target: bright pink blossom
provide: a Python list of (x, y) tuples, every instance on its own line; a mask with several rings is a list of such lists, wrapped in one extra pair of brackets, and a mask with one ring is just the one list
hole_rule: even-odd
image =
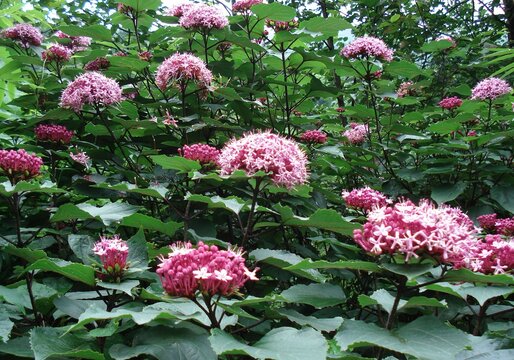
[(101, 74), (96, 72), (89, 72), (79, 76), (72, 82), (71, 82), (63, 92), (61, 96), (60, 106), (64, 108), (69, 108), (79, 112), (85, 104), (98, 105), (110, 105), (122, 101), (122, 92), (120, 86), (115, 80), (108, 78)]
[(496, 230), (497, 213), (492, 213), (492, 214), (488, 214), (482, 215), (477, 217), (477, 220), (481, 228), (485, 231), (490, 232), (495, 232)]
[(252, 175), (259, 171), (263, 171), (270, 174), (272, 180), (276, 185), (283, 186), (290, 188), (306, 182), (308, 178), (307, 161), (306, 155), (296, 142), (276, 134), (267, 131), (265, 132), (247, 133), (241, 139), (233, 139), (226, 144), (222, 150), (218, 160), (221, 170), (222, 175), (228, 175), (237, 170), (244, 170), (248, 175)]
[(350, 191), (343, 191), (342, 196), (347, 205), (348, 206), (353, 208), (360, 209), (365, 211), (369, 211), (377, 207), (382, 207), (392, 202), (386, 195), (379, 191), (372, 189), (366, 185), (365, 187), (361, 188), (354, 189)]
[(69, 144), (75, 132), (68, 130), (65, 126), (59, 125), (53, 125), (39, 124), (35, 129), (35, 133), (37, 140), (41, 141), (45, 141), (64, 144)]
[(58, 63), (66, 62), (70, 59), (72, 55), (72, 51), (68, 48), (63, 45), (55, 43), (49, 46), (47, 50), (42, 53), (42, 59), (45, 61), (54, 61)]
[(170, 85), (174, 85), (184, 92), (189, 82), (195, 82), (200, 89), (206, 89), (210, 86), (212, 79), (212, 74), (201, 59), (189, 53), (177, 53), (166, 59), (158, 68), (156, 75), (156, 82), (160, 89), (164, 90)]
[(233, 12), (237, 12), (244, 13), (249, 11), (251, 7), (257, 4), (261, 4), (264, 0), (237, 0), (232, 6), (232, 10)]
[(57, 31), (55, 35), (60, 38), (64, 39), (68, 39), (71, 41), (68, 43), (63, 45), (69, 48), (72, 52), (73, 53), (86, 50), (90, 45), (92, 40), (92, 38), (85, 36), (71, 36), (61, 31)]
[(350, 59), (363, 57), (365, 58), (370, 57), (374, 57), (388, 62), (392, 61), (393, 57), (393, 51), (380, 39), (373, 37), (367, 36), (357, 38), (349, 44), (345, 46), (341, 52), (341, 55), (345, 57)]
[(343, 134), (348, 140), (351, 144), (355, 145), (362, 144), (366, 139), (368, 132), (368, 126), (364, 124), (360, 124), (351, 122), (353, 123), (350, 123), (350, 129), (346, 130)]
[(472, 93), (471, 100), (493, 100), (499, 97), (509, 93), (513, 90), (508, 83), (504, 80), (499, 78), (492, 77), (482, 80), (472, 89)]
[(119, 277), (126, 268), (128, 267), (127, 260), (129, 252), (129, 248), (127, 242), (121, 239), (118, 234), (111, 237), (100, 237), (100, 241), (95, 243), (93, 249), (93, 253), (99, 256), (103, 267), (107, 274)]
[(454, 269), (467, 268), (473, 271), (488, 274), (501, 274), (511, 272), (514, 268), (514, 237), (506, 237), (499, 235), (493, 235), (489, 234), (483, 239), (476, 239), (471, 248), (461, 252), (461, 256), (454, 261)]
[(462, 105), (463, 101), (459, 98), (455, 96), (453, 97), (448, 97), (443, 99), (439, 102), (439, 106), (444, 109), (451, 110), (459, 107)]
[(202, 164), (217, 164), (218, 158), (220, 154), (219, 150), (212, 146), (205, 144), (197, 143), (199, 144), (185, 145), (181, 148), (183, 149), (179, 149), (179, 154), (187, 159), (198, 161)]
[(308, 130), (301, 134), (300, 139), (305, 142), (315, 144), (313, 143), (321, 144), (325, 143), (327, 140), (327, 134), (322, 131), (318, 130)]
[(258, 280), (255, 274), (257, 270), (251, 271), (246, 267), (243, 252), (239, 249), (220, 250), (214, 245), (210, 246), (200, 242), (196, 248), (190, 243), (182, 243), (178, 242), (170, 246), (171, 250), (167, 257), (161, 257), (161, 261), (156, 272), (160, 277), (164, 290), (168, 295), (192, 298), (199, 292), (212, 296), (216, 295), (229, 296), (237, 292), (249, 280)]
[(428, 200), (423, 200), (417, 205), (406, 199), (391, 206), (375, 208), (368, 214), (368, 218), (362, 229), (354, 230), (354, 240), (366, 251), (375, 255), (399, 253), (405, 255), (407, 261), (412, 257), (416, 258), (424, 254), (436, 257), (443, 262), (450, 262), (460, 257), (461, 252), (466, 251), (476, 240), (477, 229), (467, 215), (459, 209), (443, 205), (437, 207)]
[(497, 234), (508, 236), (514, 236), (514, 217), (510, 218), (498, 219), (495, 224)]
[(108, 69), (110, 67), (110, 63), (108, 59), (105, 57), (99, 57), (84, 65), (84, 70), (87, 71), (99, 71)]
[(195, 5), (183, 7), (183, 13), (179, 21), (179, 25), (187, 29), (208, 30), (225, 28), (229, 23), (227, 18), (219, 8), (203, 4), (193, 4)]
[(184, 15), (184, 13), (192, 6), (196, 4), (186, 1), (171, 6), (168, 10), (167, 13), (168, 16), (180, 17)]
[(17, 24), (12, 27), (6, 29), (1, 32), (1, 36), (18, 42), (22, 48), (28, 48), (31, 46), (40, 46), (43, 40), (43, 36), (40, 30), (29, 24), (21, 23), (22, 24)]
[(7, 177), (8, 177), (12, 184), (16, 183), (21, 180), (27, 180), (39, 175), (41, 166), (44, 164), (40, 157), (27, 153), (23, 148), (18, 150), (0, 150), (0, 168)]

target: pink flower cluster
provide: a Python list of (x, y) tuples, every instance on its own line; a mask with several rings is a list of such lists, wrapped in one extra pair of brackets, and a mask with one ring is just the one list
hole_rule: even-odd
[(463, 102), (459, 97), (455, 96), (453, 97), (448, 97), (443, 99), (439, 102), (439, 106), (444, 109), (448, 110), (452, 110), (457, 108), (461, 106)]
[(388, 62), (392, 61), (393, 57), (393, 52), (382, 40), (375, 37), (365, 36), (357, 38), (349, 44), (345, 46), (341, 52), (341, 55), (349, 59), (357, 58), (362, 57), (374, 57)]
[(325, 143), (327, 140), (327, 134), (322, 131), (318, 130), (309, 130), (300, 135), (300, 139), (305, 142), (309, 143), (314, 144), (314, 143), (321, 144)]
[(457, 45), (456, 41), (451, 37), (446, 35), (441, 35), (434, 40), (439, 41), (447, 41), (451, 43), (451, 45), (450, 49), (452, 49), (456, 47)]
[(243, 13), (248, 12), (251, 8), (253, 6), (257, 4), (261, 4), (264, 0), (237, 0), (232, 6), (232, 11), (234, 12), (238, 12)]
[(42, 159), (35, 155), (29, 154), (23, 148), (18, 150), (0, 150), (0, 168), (13, 184), (21, 180), (27, 180), (39, 175), (41, 166), (43, 165)]
[(110, 63), (108, 59), (105, 57), (99, 57), (84, 65), (84, 70), (87, 71), (99, 71), (108, 69), (110, 67)]
[(196, 143), (198, 144), (185, 145), (179, 150), (179, 154), (185, 158), (192, 160), (199, 161), (202, 165), (213, 164), (217, 164), (218, 158), (220, 154), (220, 151), (214, 147), (206, 144)]
[(31, 46), (40, 46), (43, 40), (43, 36), (40, 30), (29, 24), (21, 23), (13, 26), (2, 31), (1, 36), (16, 41), (20, 43), (21, 47), (25, 48), (29, 48)]
[(82, 165), (87, 169), (90, 167), (91, 163), (91, 158), (84, 152), (79, 152), (75, 153), (71, 152), (69, 154), (72, 160)]
[(342, 192), (342, 197), (348, 206), (353, 208), (360, 209), (365, 211), (369, 211), (375, 208), (379, 207), (383, 207), (392, 202), (386, 195), (379, 191), (372, 189), (367, 186), (364, 187)]
[(229, 23), (227, 17), (216, 7), (203, 4), (195, 4), (188, 6), (183, 6), (182, 8), (183, 14), (180, 16), (179, 25), (187, 29), (208, 30), (225, 28)]
[(173, 5), (168, 9), (167, 14), (169, 16), (179, 17), (183, 16), (186, 11), (192, 6), (195, 5), (194, 3), (186, 1), (187, 2), (183, 2)]
[(504, 237), (500, 235), (493, 235), (489, 234), (483, 239), (477, 239), (472, 248), (467, 251), (462, 253), (462, 257), (454, 263), (454, 268), (467, 268), (473, 271), (488, 274), (501, 274), (511, 272), (514, 268), (514, 238), (510, 237)]
[(64, 144), (69, 144), (75, 132), (68, 130), (65, 126), (59, 125), (53, 125), (39, 124), (35, 129), (35, 135), (38, 141), (45, 141)]
[(107, 274), (119, 277), (126, 268), (128, 267), (127, 260), (129, 252), (129, 248), (127, 242), (121, 239), (118, 234), (111, 237), (100, 237), (100, 241), (95, 243), (93, 249), (93, 253), (99, 256), (103, 267)]
[(498, 219), (497, 214), (493, 213), (494, 214), (488, 214), (477, 217), (477, 221), (484, 231), (495, 234), (503, 235), (508, 236), (514, 236), (514, 217), (508, 218)]
[(72, 52), (73, 53), (86, 50), (90, 45), (92, 40), (92, 38), (84, 36), (71, 36), (61, 31), (57, 31), (55, 35), (60, 38), (63, 39), (69, 39), (70, 41), (69, 43), (65, 44), (64, 45), (69, 48)]
[(362, 144), (366, 139), (366, 137), (368, 133), (368, 126), (364, 124), (360, 124), (352, 122), (351, 124), (350, 122), (350, 129), (346, 130), (343, 134), (348, 140), (351, 144), (355, 145)]
[(122, 92), (120, 87), (116, 81), (96, 72), (89, 72), (79, 76), (72, 82), (71, 82), (63, 92), (61, 96), (60, 106), (64, 108), (69, 108), (74, 110), (77, 112), (83, 108), (84, 104), (99, 105), (110, 105), (122, 101)]
[(272, 180), (276, 185), (283, 186), (290, 188), (306, 182), (308, 178), (307, 161), (306, 155), (295, 141), (267, 131), (265, 132), (247, 133), (240, 139), (233, 139), (225, 145), (220, 154), (218, 161), (222, 175), (228, 175), (237, 170), (244, 170), (248, 175), (252, 175), (259, 171), (263, 171), (270, 174)]
[(284, 31), (289, 31), (293, 29), (298, 28), (299, 24), (298, 20), (294, 19), (293, 19), (289, 21), (280, 21), (276, 20), (266, 19), (266, 25), (273, 28), (275, 32)]
[(499, 78), (492, 77), (482, 80), (472, 89), (472, 93), (471, 100), (493, 100), (499, 97), (509, 93), (513, 90), (508, 83), (504, 80)]
[(158, 68), (156, 75), (156, 83), (161, 90), (165, 90), (170, 83), (176, 85), (180, 90), (184, 91), (186, 88), (189, 81), (195, 82), (200, 89), (204, 89), (208, 88), (212, 80), (212, 74), (201, 59), (189, 53), (177, 53), (166, 59)]
[(478, 231), (474, 226), (472, 221), (459, 209), (443, 205), (436, 207), (429, 200), (423, 200), (417, 205), (407, 199), (393, 205), (374, 209), (368, 214), (368, 218), (362, 229), (354, 230), (354, 240), (366, 251), (375, 255), (399, 253), (404, 255), (407, 262), (412, 256), (416, 258), (423, 254), (435, 256), (442, 262), (451, 262), (461, 258), (464, 253), (470, 249), (472, 244), (476, 242), (476, 235)]
[(68, 48), (63, 45), (55, 43), (49, 46), (47, 50), (42, 53), (42, 59), (45, 61), (54, 61), (58, 63), (66, 62), (70, 59), (72, 55), (72, 51)]
[(414, 91), (412, 88), (412, 87), (414, 83), (412, 81), (408, 81), (400, 84), (400, 85), (396, 92), (397, 96), (397, 97), (402, 98), (406, 96), (409, 96), (414, 95)]
[(216, 295), (229, 296), (237, 292), (249, 280), (258, 280), (255, 274), (257, 270), (251, 271), (246, 267), (242, 251), (238, 249), (220, 250), (214, 245), (210, 246), (200, 242), (196, 248), (190, 243), (179, 243), (170, 246), (171, 250), (167, 257), (161, 257), (161, 261), (156, 272), (160, 278), (165, 292), (170, 295), (183, 297), (194, 298), (197, 292), (212, 296)]

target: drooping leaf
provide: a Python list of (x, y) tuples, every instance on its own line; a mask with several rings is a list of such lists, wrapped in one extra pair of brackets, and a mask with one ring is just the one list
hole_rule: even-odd
[(316, 284), (302, 285), (304, 284), (295, 285), (283, 291), (281, 295), (287, 302), (307, 304), (311, 305), (317, 308), (321, 308), (338, 305), (342, 303), (346, 300), (346, 296), (340, 286), (325, 283), (323, 284)]

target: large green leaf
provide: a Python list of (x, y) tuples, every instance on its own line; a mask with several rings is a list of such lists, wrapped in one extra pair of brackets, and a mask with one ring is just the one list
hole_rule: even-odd
[(157, 10), (161, 4), (161, 0), (120, 0), (119, 2), (129, 6), (133, 8), (137, 11), (146, 10)]
[(343, 322), (343, 318), (339, 317), (323, 318), (319, 318), (312, 316), (307, 316), (296, 311), (291, 309), (281, 309), (277, 312), (286, 317), (291, 321), (296, 323), (302, 326), (308, 325), (319, 331), (323, 331), (330, 332), (335, 330), (339, 328)]
[(14, 326), (14, 324), (9, 318), (6, 314), (0, 314), (0, 339), (5, 343), (9, 340), (10, 334)]
[(281, 4), (277, 2), (274, 2), (270, 4), (259, 4), (252, 6), (252, 11), (261, 19), (269, 18), (273, 20), (286, 21), (290, 21), (296, 16), (296, 12), (294, 8), (287, 6)]
[(180, 156), (174, 156), (170, 157), (165, 155), (155, 155), (157, 156), (152, 156), (152, 160), (158, 165), (165, 169), (171, 169), (176, 170), (182, 173), (186, 173), (197, 170), (201, 170), (201, 165), (196, 161), (191, 160)]
[(125, 203), (109, 203), (103, 206), (98, 207), (85, 203), (77, 205), (68, 203), (59, 207), (56, 213), (52, 216), (51, 220), (52, 222), (65, 221), (77, 219), (85, 220), (88, 219), (97, 219), (102, 221), (106, 225), (110, 225), (111, 223), (119, 221), (135, 213), (138, 209), (138, 207)]
[(59, 31), (60, 30), (67, 34), (71, 36), (87, 36), (93, 38), (94, 40), (107, 41), (111, 41), (112, 37), (111, 32), (105, 27), (101, 25), (91, 25), (80, 27), (82, 26), (70, 25), (64, 25), (59, 27)]
[(491, 198), (497, 202), (506, 210), (513, 214), (514, 214), (514, 186), (494, 186), (491, 191)]
[(271, 330), (262, 338), (258, 342), (251, 346), (245, 344), (236, 339), (232, 335), (217, 329), (212, 330), (210, 339), (211, 345), (217, 355), (247, 355), (257, 359), (296, 360), (300, 359), (319, 360), (325, 360), (327, 355), (328, 346), (324, 338), (321, 334), (310, 328), (306, 328), (299, 330), (288, 327), (282, 327)]
[(454, 200), (463, 193), (467, 186), (467, 184), (463, 182), (459, 182), (455, 184), (446, 184), (436, 185), (432, 187), (431, 198), (440, 204)]
[(395, 76), (400, 76), (408, 78), (413, 78), (424, 73), (417, 65), (411, 62), (404, 60), (400, 60), (396, 61), (390, 63), (385, 69), (385, 71)]
[(136, 213), (126, 217), (121, 221), (120, 225), (125, 226), (136, 228), (142, 228), (145, 230), (158, 231), (169, 236), (173, 236), (173, 234), (183, 226), (183, 223), (180, 223), (172, 221), (164, 222), (156, 218), (147, 215)]
[(338, 305), (346, 301), (346, 297), (340, 286), (325, 283), (323, 284), (316, 284), (302, 285), (304, 284), (295, 285), (283, 291), (280, 295), (288, 302), (295, 303), (308, 304), (317, 308), (321, 308)]
[(245, 207), (245, 202), (241, 199), (237, 197), (231, 196), (233, 197), (223, 198), (217, 195), (211, 197), (197, 194), (189, 194), (185, 196), (185, 200), (196, 202), (199, 202), (207, 204), (209, 208), (219, 208), (227, 210), (232, 212), (238, 215)]
[(18, 182), (14, 187), (9, 181), (5, 181), (7, 182), (0, 183), (0, 194), (7, 197), (12, 195), (16, 193), (26, 193), (31, 192), (52, 194), (65, 193), (66, 191), (57, 187), (56, 188), (56, 184), (49, 181), (46, 181), (42, 183), (22, 181)]
[(34, 327), (30, 333), (30, 344), (33, 351), (35, 360), (44, 360), (50, 358), (73, 358), (99, 360), (105, 359), (103, 355), (94, 343), (88, 342), (83, 339), (71, 334), (64, 335), (64, 331), (62, 329), (46, 327)]
[(378, 272), (383, 271), (377, 264), (370, 262), (355, 260), (342, 260), (334, 262), (330, 262), (323, 260), (313, 261), (309, 259), (306, 259), (294, 265), (289, 266), (284, 269), (289, 270), (297, 270), (320, 269), (343, 269), (358, 270), (370, 272)]
[(45, 258), (36, 261), (36, 262), (28, 266), (25, 271), (35, 270), (48, 271), (60, 274), (72, 280), (78, 281), (86, 284), (92, 286), (95, 284), (95, 272), (92, 267), (59, 259)]

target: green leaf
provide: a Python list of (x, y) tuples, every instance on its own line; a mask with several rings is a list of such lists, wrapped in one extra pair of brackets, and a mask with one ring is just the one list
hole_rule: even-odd
[(6, 314), (0, 314), (0, 339), (5, 343), (9, 340), (10, 334), (14, 326), (14, 324), (9, 318)]
[(298, 263), (297, 264), (286, 267), (285, 270), (297, 270), (320, 269), (343, 269), (358, 270), (372, 272), (380, 272), (381, 268), (377, 264), (370, 262), (355, 260), (343, 260), (335, 262), (330, 262), (322, 260), (317, 261), (313, 261), (309, 259), (305, 259)]
[(50, 358), (73, 358), (99, 360), (104, 360), (103, 354), (96, 348), (95, 344), (85, 341), (83, 338), (70, 334), (63, 335), (64, 331), (58, 328), (42, 327), (34, 327), (30, 333), (30, 344), (33, 351), (35, 360), (44, 360)]
[(491, 191), (491, 198), (497, 202), (506, 210), (513, 214), (514, 214), (514, 186), (494, 186)]
[(82, 264), (74, 263), (59, 259), (46, 258), (38, 260), (34, 263), (28, 266), (25, 271), (35, 270), (48, 271), (60, 274), (72, 280), (78, 281), (86, 284), (92, 286), (95, 284), (95, 272), (93, 268)]
[(0, 353), (3, 353), (13, 355), (17, 357), (25, 358), (29, 358), (34, 359), (34, 354), (30, 348), (30, 344), (29, 337), (18, 337), (10, 340), (6, 343), (0, 343)]
[(57, 211), (50, 220), (53, 222), (64, 221), (75, 219), (79, 219), (83, 220), (96, 218), (102, 221), (107, 226), (114, 222), (116, 222), (135, 213), (138, 209), (138, 207), (125, 203), (109, 203), (103, 206), (98, 207), (85, 203), (77, 205), (68, 203), (59, 207)]
[(273, 20), (286, 21), (290, 21), (296, 16), (296, 12), (294, 8), (290, 7), (275, 2), (270, 4), (259, 4), (252, 6), (252, 12), (255, 14), (261, 19), (269, 18)]
[(494, 275), (486, 275), (473, 272), (467, 269), (460, 269), (458, 270), (451, 270), (444, 276), (442, 280), (453, 282), (469, 282), (486, 283), (493, 284), (514, 285), (514, 276), (506, 274)]
[(171, 169), (179, 171), (181, 173), (186, 173), (197, 170), (201, 170), (201, 165), (196, 161), (191, 160), (180, 156), (175, 156), (171, 157), (164, 155), (157, 155), (151, 157), (153, 161), (164, 169), (167, 170)]
[(300, 359), (319, 360), (325, 360), (327, 355), (328, 346), (323, 336), (314, 330), (309, 328), (305, 328), (300, 330), (288, 327), (281, 327), (270, 331), (256, 343), (252, 346), (247, 345), (237, 340), (231, 335), (218, 329), (213, 329), (209, 339), (214, 350), (218, 355), (247, 355), (257, 359), (296, 360)]
[(427, 52), (436, 52), (447, 49), (452, 47), (453, 45), (450, 41), (446, 40), (435, 40), (424, 44), (421, 48), (422, 51)]
[(390, 63), (384, 70), (394, 76), (401, 76), (406, 78), (411, 79), (419, 75), (423, 74), (423, 70), (419, 69), (417, 65), (411, 62), (405, 60), (395, 61)]
[(439, 205), (443, 203), (448, 202), (454, 200), (463, 193), (467, 186), (467, 184), (463, 182), (459, 182), (455, 184), (446, 184), (436, 185), (432, 187), (431, 198), (436, 201)]
[(94, 40), (107, 41), (112, 41), (112, 36), (110, 31), (105, 27), (101, 25), (78, 26), (72, 25), (65, 25), (59, 27), (59, 31), (60, 30), (67, 34), (71, 36), (87, 36), (93, 38)]
[(433, 264), (429, 263), (419, 264), (401, 264), (388, 263), (380, 265), (381, 267), (391, 272), (407, 277), (407, 279), (411, 280), (430, 271), (433, 267)]
[(461, 122), (457, 119), (450, 119), (446, 120), (440, 121), (429, 126), (427, 128), (428, 131), (443, 135), (445, 134), (449, 134), (452, 132), (457, 131), (461, 126)]
[(294, 310), (290, 309), (281, 309), (277, 311), (282, 315), (286, 317), (291, 321), (296, 323), (302, 326), (310, 326), (319, 331), (323, 331), (330, 332), (335, 330), (339, 328), (343, 322), (343, 318), (339, 317), (325, 318), (319, 318), (312, 316), (307, 316), (300, 313)]
[(232, 212), (238, 215), (244, 207), (245, 209), (245, 202), (241, 199), (237, 197), (233, 196), (227, 198), (223, 198), (219, 196), (214, 196), (210, 197), (202, 195), (196, 194), (189, 194), (185, 196), (185, 200), (196, 202), (199, 202), (207, 204), (209, 208), (219, 208), (227, 210)]
[(116, 290), (120, 291), (130, 296), (134, 296), (132, 294), (132, 289), (133, 289), (140, 285), (138, 280), (125, 280), (120, 283), (111, 283), (103, 282), (101, 281), (97, 283), (98, 286), (105, 289)]
[(47, 257), (46, 253), (42, 250), (33, 250), (29, 248), (18, 248), (11, 245), (8, 245), (2, 249), (4, 252), (21, 258), (27, 261), (28, 263), (32, 263), (40, 259), (45, 258)]
[(42, 193), (52, 194), (59, 193), (65, 193), (66, 191), (62, 189), (56, 187), (56, 184), (49, 181), (46, 181), (42, 183), (35, 182), (19, 181), (14, 187), (9, 181), (5, 181), (7, 182), (0, 183), (0, 194), (7, 197), (12, 195), (16, 193), (31, 193), (29, 192)]
[(183, 223), (174, 222), (174, 221), (163, 222), (160, 220), (150, 216), (138, 213), (135, 213), (123, 219), (119, 225), (136, 228), (142, 228), (145, 230), (158, 231), (169, 236), (173, 236), (177, 230), (183, 227)]
[(279, 205), (277, 205), (273, 208), (281, 214), (283, 224), (287, 226), (305, 227), (309, 227), (321, 229), (345, 235), (352, 235), (355, 229), (360, 228), (359, 224), (349, 222), (342, 217), (337, 211), (329, 209), (319, 209), (308, 218), (296, 216), (291, 208)]
[(161, 0), (120, 0), (119, 2), (129, 6), (133, 8), (137, 11), (146, 10), (157, 10), (161, 4)]
[(137, 72), (141, 71), (149, 66), (149, 62), (148, 62), (127, 56), (110, 56), (109, 60), (111, 67), (126, 69)]
[[(248, 254), (252, 257), (258, 262), (263, 262), (274, 266), (279, 268), (284, 269), (295, 264), (299, 263), (305, 259), (295, 254), (282, 250), (261, 249), (257, 249)], [(291, 270), (291, 272), (297, 275), (311, 280), (318, 281), (324, 281), (325, 277), (317, 271), (312, 269), (306, 270)]]
[(134, 236), (130, 238), (127, 242), (129, 249), (128, 262), (131, 267), (141, 267), (146, 268), (149, 260), (148, 255), (147, 244), (144, 232), (141, 228)]
[(97, 240), (93, 239), (91, 236), (87, 235), (70, 234), (68, 237), (68, 243), (71, 249), (76, 256), (86, 265), (90, 265), (94, 262), (95, 258), (92, 250), (94, 245)]
[(317, 308), (321, 308), (333, 306), (343, 303), (346, 299), (346, 296), (340, 286), (325, 283), (323, 284), (316, 284), (302, 285), (304, 284), (295, 285), (283, 291), (280, 295), (288, 302), (295, 303), (308, 304)]
[(204, 330), (189, 328), (173, 328), (161, 326), (146, 328), (139, 330), (134, 338), (131, 346), (127, 346), (123, 344), (116, 344), (109, 349), (109, 355), (116, 360), (123, 360), (132, 359), (144, 355), (150, 355), (159, 360), (183, 359), (192, 360), (216, 360), (217, 358), (210, 346), (208, 335)]
[(349, 22), (344, 19), (340, 17), (332, 17), (326, 18), (318, 17), (314, 17), (308, 20), (300, 22), (300, 28), (312, 33), (315, 33), (316, 39), (320, 39), (327, 38), (333, 36), (337, 36), (340, 31), (347, 29), (351, 29), (353, 27)]

